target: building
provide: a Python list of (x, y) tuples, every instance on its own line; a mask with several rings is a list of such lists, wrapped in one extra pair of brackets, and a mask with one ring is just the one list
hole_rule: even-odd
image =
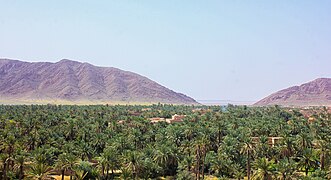
[(166, 121), (165, 118), (161, 118), (158, 117), (154, 118), (149, 118), (150, 122), (152, 123), (165, 122)]
[(185, 115), (180, 115), (174, 114), (176, 115), (173, 115), (171, 119), (159, 118), (161, 117), (149, 118), (149, 119), (151, 123), (166, 122), (170, 124), (174, 123), (183, 122), (183, 119), (187, 116)]
[[(267, 139), (268, 145), (271, 145), (269, 146), (274, 147), (276, 143), (277, 144), (282, 138), (283, 140), (283, 137), (268, 137), (268, 141)], [(260, 141), (260, 137), (251, 137), (253, 143), (258, 143)]]

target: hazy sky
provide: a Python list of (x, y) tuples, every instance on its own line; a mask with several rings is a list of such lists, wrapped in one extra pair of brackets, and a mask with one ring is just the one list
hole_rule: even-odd
[(319, 77), (331, 77), (331, 0), (277, 0), (272, 1), (234, 0), (106, 0), (93, 1), (75, 0), (39, 0), (0, 0), (1, 13), (0, 18), (0, 57), (31, 61), (48, 61), (55, 62), (63, 58), (87, 62), (95, 65), (106, 66), (111, 66), (130, 71), (146, 76), (171, 89), (188, 95), (198, 100), (213, 99), (255, 101), (277, 90), (309, 81)]

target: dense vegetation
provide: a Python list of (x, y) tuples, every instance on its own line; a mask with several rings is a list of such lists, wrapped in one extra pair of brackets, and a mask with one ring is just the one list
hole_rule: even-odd
[[(73, 179), (144, 179), (164, 177), (179, 179), (201, 179), (211, 175), (220, 178), (244, 179), (244, 177), (252, 179), (329, 179), (331, 174), (330, 167), (330, 148), (331, 122), (330, 116), (324, 108), (313, 115), (314, 121), (310, 122), (298, 110), (275, 107), (261, 108), (250, 108), (243, 106), (230, 106), (226, 108), (218, 106), (206, 107), (159, 105), (149, 106), (56, 106), (52, 105), (42, 106), (0, 106), (0, 179), (48, 179), (50, 174), (66, 175)], [(187, 115), (182, 123), (169, 124), (163, 122), (151, 124), (148, 118), (154, 117), (170, 117), (174, 114), (180, 114)], [(273, 144), (268, 143), (268, 137), (283, 137), (277, 143)]]

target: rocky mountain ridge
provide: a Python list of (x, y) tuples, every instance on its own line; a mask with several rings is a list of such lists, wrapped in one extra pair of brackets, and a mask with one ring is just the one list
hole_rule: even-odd
[(288, 106), (331, 106), (331, 78), (320, 78), (304, 84), (299, 86), (295, 86), (287, 88), (272, 94), (269, 96), (255, 103), (254, 105), (259, 106), (275, 105), (275, 104), (279, 105)]
[(25, 62), (16, 60), (4, 59), (0, 59), (0, 103), (12, 102), (51, 103), (55, 103), (68, 102), (85, 104), (110, 103), (156, 103), (187, 104), (197, 104), (195, 100), (183, 94), (175, 92), (141, 75), (111, 67), (102, 67), (94, 66), (88, 63), (82, 63), (75, 61), (65, 59), (55, 63), (45, 62)]

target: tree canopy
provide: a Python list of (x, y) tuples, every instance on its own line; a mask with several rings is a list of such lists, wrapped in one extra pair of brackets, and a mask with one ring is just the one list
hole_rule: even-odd
[[(161, 177), (171, 177), (175, 179), (203, 179), (209, 176), (233, 179), (278, 179), (317, 178), (328, 179), (331, 175), (330, 147), (331, 123), (330, 114), (323, 108), (311, 109), (309, 117), (305, 116), (300, 109), (274, 107), (218, 106), (181, 106), (156, 104), (148, 106), (73, 106), (51, 105), (24, 105), (16, 106), (0, 105), (0, 179), (51, 179), (53, 175), (68, 176), (72, 179), (154, 179)], [(183, 122), (171, 123), (164, 122), (152, 123), (149, 118), (170, 118), (173, 114), (185, 115)]]

